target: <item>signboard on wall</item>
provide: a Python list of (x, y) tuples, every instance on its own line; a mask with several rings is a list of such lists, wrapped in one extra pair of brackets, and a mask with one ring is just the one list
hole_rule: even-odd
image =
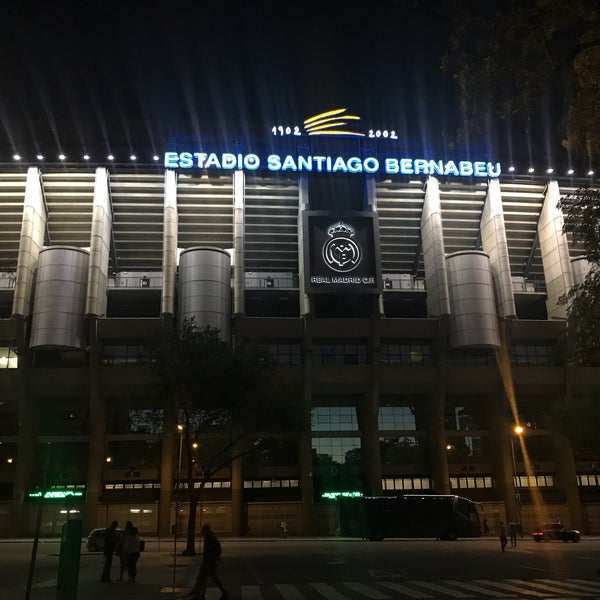
[(375, 213), (365, 212), (353, 212), (305, 211), (304, 216), (304, 244), (305, 288), (308, 293), (379, 293), (381, 289), (381, 281), (377, 219)]

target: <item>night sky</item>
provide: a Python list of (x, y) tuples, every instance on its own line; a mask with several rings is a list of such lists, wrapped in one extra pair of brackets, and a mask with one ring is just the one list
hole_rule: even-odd
[(8, 162), (16, 151), (31, 161), (39, 151), (51, 161), (61, 152), (77, 161), (85, 151), (95, 156), (113, 153), (120, 160), (136, 152), (141, 161), (178, 144), (193, 142), (199, 144), (211, 139), (246, 141), (268, 136), (272, 125), (301, 125), (304, 119), (325, 110), (344, 107), (361, 116), (363, 128), (396, 130), (403, 150), (443, 158), (455, 151), (490, 158), (507, 153), (495, 140), (476, 138), (468, 148), (455, 145), (455, 133), (461, 122), (456, 89), (451, 78), (440, 71), (440, 59), (446, 48), (453, 17), (452, 3), (429, 0), (397, 0), (300, 2), (227, 0), (218, 2), (110, 2), (50, 3), (39, 6), (24, 2), (3, 8), (4, 34), (0, 39), (0, 162)]

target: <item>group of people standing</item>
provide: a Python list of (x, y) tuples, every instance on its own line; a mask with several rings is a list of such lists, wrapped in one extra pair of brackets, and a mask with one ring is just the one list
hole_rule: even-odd
[(108, 583), (112, 583), (111, 574), (113, 557), (116, 553), (120, 560), (120, 573), (119, 578), (115, 581), (123, 581), (123, 575), (127, 572), (129, 584), (135, 583), (137, 574), (137, 563), (139, 559), (142, 548), (143, 542), (140, 538), (138, 528), (133, 525), (131, 521), (127, 521), (123, 531), (118, 530), (118, 521), (114, 520), (105, 531), (104, 552), (104, 563), (101, 578), (101, 582)]

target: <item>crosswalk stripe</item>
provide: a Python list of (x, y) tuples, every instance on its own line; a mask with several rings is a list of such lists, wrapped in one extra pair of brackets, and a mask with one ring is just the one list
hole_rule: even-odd
[(517, 586), (490, 580), (474, 580), (474, 582), (479, 584), (483, 584), (494, 587), (498, 587), (505, 590), (522, 594), (530, 595), (542, 598), (547, 598), (547, 592), (546, 594), (529, 589), (526, 589), (522, 587), (517, 587)]
[(443, 583), (466, 589), (466, 590), (475, 592), (481, 594), (491, 596), (498, 599), (503, 598), (515, 598), (514, 594), (505, 594), (501, 592), (493, 590), (486, 589), (480, 586), (465, 582), (461, 582), (453, 580), (443, 580)]
[[(558, 588), (554, 585), (552, 586), (545, 584), (517, 579), (507, 579), (508, 583), (513, 583), (521, 585), (526, 585), (537, 589), (555, 594), (560, 593), (564, 593), (572, 590), (566, 590), (563, 588)], [(589, 596), (592, 594), (580, 593), (579, 592), (578, 596)]]
[(274, 587), (278, 590), (285, 600), (305, 600), (304, 596), (300, 592), (295, 585), (289, 584), (276, 584)]
[(394, 591), (400, 592), (402, 594), (409, 597), (422, 599), (427, 598), (433, 598), (433, 596), (420, 591), (409, 588), (401, 584), (394, 582), (378, 582), (378, 584)]
[(416, 580), (411, 580), (410, 583), (418, 585), (437, 592), (441, 592), (452, 597), (459, 598), (474, 598), (473, 595), (458, 591), (442, 586), (428, 582)]
[(550, 583), (554, 585), (563, 586), (570, 590), (579, 590), (584, 591), (597, 592), (597, 589), (593, 588), (589, 586), (570, 582), (561, 580), (543, 579), (539, 579), (535, 580), (546, 583)]
[(331, 586), (325, 583), (310, 583), (311, 586), (328, 600), (349, 600), (348, 598), (336, 590)]
[(260, 589), (260, 586), (254, 585), (242, 585), (240, 587), (243, 600), (265, 600)]
[(390, 596), (384, 594), (364, 584), (355, 582), (344, 582), (343, 585), (356, 592), (364, 596), (373, 600), (389, 600)]
[(586, 585), (590, 585), (596, 587), (600, 587), (600, 582), (588, 580), (576, 579), (567, 579), (566, 581), (572, 582), (585, 584)]

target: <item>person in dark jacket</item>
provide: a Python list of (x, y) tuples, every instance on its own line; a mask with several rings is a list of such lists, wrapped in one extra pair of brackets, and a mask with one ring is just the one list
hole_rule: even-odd
[(103, 569), (101, 577), (101, 582), (108, 583), (112, 583), (111, 574), (113, 556), (115, 552), (119, 539), (118, 532), (117, 534), (118, 521), (114, 520), (105, 530), (104, 551), (104, 560)]
[(203, 560), (194, 586), (189, 596), (197, 600), (205, 600), (205, 595), (208, 579), (211, 579), (221, 592), (221, 600), (225, 600), (228, 596), (228, 592), (224, 587), (219, 578), (217, 572), (217, 566), (221, 553), (221, 545), (217, 537), (208, 524), (204, 524), (201, 531), (204, 539), (203, 544)]

